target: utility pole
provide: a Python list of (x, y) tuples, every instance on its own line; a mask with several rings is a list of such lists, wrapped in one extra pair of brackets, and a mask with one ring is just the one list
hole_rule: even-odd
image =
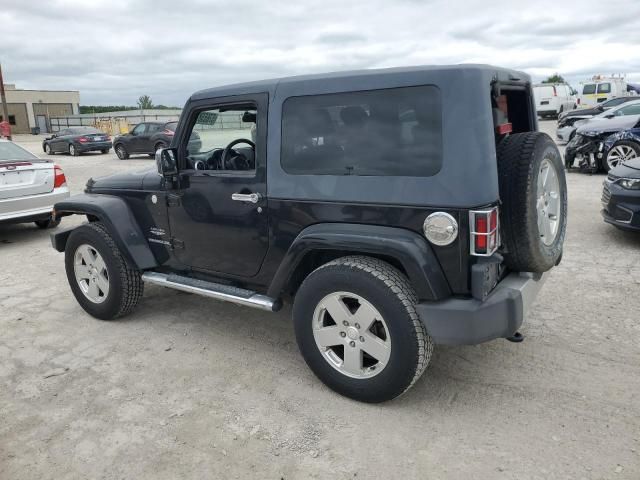
[[(0, 65), (0, 99), (2, 104), (3, 120), (9, 123), (9, 118), (5, 92), (4, 83), (1, 64)], [(11, 135), (9, 135), (7, 139), (12, 140)]]

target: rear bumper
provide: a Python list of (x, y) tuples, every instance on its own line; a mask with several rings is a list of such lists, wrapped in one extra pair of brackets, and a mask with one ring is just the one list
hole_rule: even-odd
[(19, 197), (0, 200), (0, 222), (13, 222), (30, 221), (33, 219), (44, 218), (51, 215), (54, 204), (67, 198), (70, 196), (68, 187), (64, 186), (53, 190), (49, 193)]
[(542, 116), (547, 116), (551, 115), (555, 116), (558, 115), (558, 110), (554, 108), (551, 108), (546, 106), (544, 107), (546, 108), (537, 110), (537, 115)]
[(104, 142), (80, 143), (74, 143), (74, 145), (79, 152), (97, 151), (104, 150), (112, 148), (112, 141), (106, 141)]
[(453, 298), (437, 302), (420, 303), (416, 307), (421, 320), (436, 344), (455, 345), (470, 345), (482, 343), (493, 339), (511, 337), (522, 325), (525, 314), (548, 277), (549, 272), (539, 275), (528, 273), (512, 273), (502, 280), (484, 301), (471, 298)]

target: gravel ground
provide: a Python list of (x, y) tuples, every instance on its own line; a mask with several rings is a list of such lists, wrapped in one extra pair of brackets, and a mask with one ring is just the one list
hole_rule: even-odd
[[(527, 337), (521, 345), (498, 340), (474, 347), (438, 347), (426, 373), (405, 396), (383, 405), (367, 405), (344, 399), (326, 388), (309, 372), (296, 348), (288, 308), (276, 315), (150, 286), (135, 313), (117, 322), (99, 322), (84, 313), (71, 295), (63, 270), (63, 256), (50, 248), (48, 234), (30, 225), (0, 226), (0, 477), (4, 480), (32, 479), (321, 478), (538, 479), (640, 479), (640, 294), (640, 236), (619, 231), (600, 220), (599, 209), (602, 175), (568, 174), (570, 207), (568, 232), (562, 264), (554, 270), (521, 330)], [(79, 193), (88, 177), (152, 165), (147, 156), (120, 162), (113, 154), (55, 158), (64, 168), (72, 190)], [(35, 152), (41, 152), (38, 138), (24, 136), (17, 140)], [(554, 122), (541, 122), (541, 128), (551, 133)], [(63, 226), (80, 220), (66, 218)]]

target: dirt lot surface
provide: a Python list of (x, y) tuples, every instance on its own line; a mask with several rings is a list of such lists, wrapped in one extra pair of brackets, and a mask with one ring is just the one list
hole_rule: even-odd
[[(622, 232), (603, 223), (599, 213), (602, 175), (569, 175), (570, 218), (563, 262), (553, 272), (522, 328), (527, 340), (519, 345), (500, 340), (473, 347), (438, 347), (424, 377), (403, 397), (383, 405), (365, 405), (340, 397), (322, 385), (307, 368), (296, 348), (288, 307), (276, 315), (149, 286), (136, 312), (117, 322), (98, 321), (85, 314), (72, 296), (64, 274), (63, 255), (51, 249), (47, 233), (29, 225), (0, 227), (0, 480), (38, 479), (319, 478), (538, 479), (640, 479), (640, 236)], [(73, 192), (80, 192), (88, 177), (153, 166), (146, 156), (119, 162), (113, 154), (55, 158), (64, 168)], [(42, 153), (38, 138), (22, 137), (17, 140), (35, 152)], [(542, 127), (551, 133), (555, 122), (542, 122)], [(78, 220), (64, 219), (62, 227)]]

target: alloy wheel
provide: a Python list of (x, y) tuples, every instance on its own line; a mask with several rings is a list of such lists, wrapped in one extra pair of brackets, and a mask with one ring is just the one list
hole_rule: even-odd
[(552, 163), (549, 159), (545, 158), (541, 163), (538, 175), (537, 190), (537, 199), (536, 203), (538, 231), (541, 239), (545, 245), (551, 245), (554, 241), (557, 235), (560, 223), (561, 208), (560, 201), (560, 187), (558, 175)]
[(99, 252), (93, 247), (87, 244), (83, 244), (77, 248), (74, 257), (74, 271), (75, 277), (80, 289), (87, 299), (96, 304), (102, 303), (107, 297), (110, 289), (109, 274), (104, 261)]
[(372, 304), (360, 296), (349, 292), (333, 292), (322, 299), (316, 307), (313, 317), (313, 333), (315, 342), (323, 357), (332, 367), (348, 377), (359, 379), (370, 378), (380, 373), (389, 362), (391, 351), (391, 339), (388, 327), (382, 316)]
[(608, 152), (606, 160), (610, 170), (611, 169), (617, 166), (622, 162), (629, 160), (638, 156), (635, 150), (631, 147), (627, 145), (616, 145)]

